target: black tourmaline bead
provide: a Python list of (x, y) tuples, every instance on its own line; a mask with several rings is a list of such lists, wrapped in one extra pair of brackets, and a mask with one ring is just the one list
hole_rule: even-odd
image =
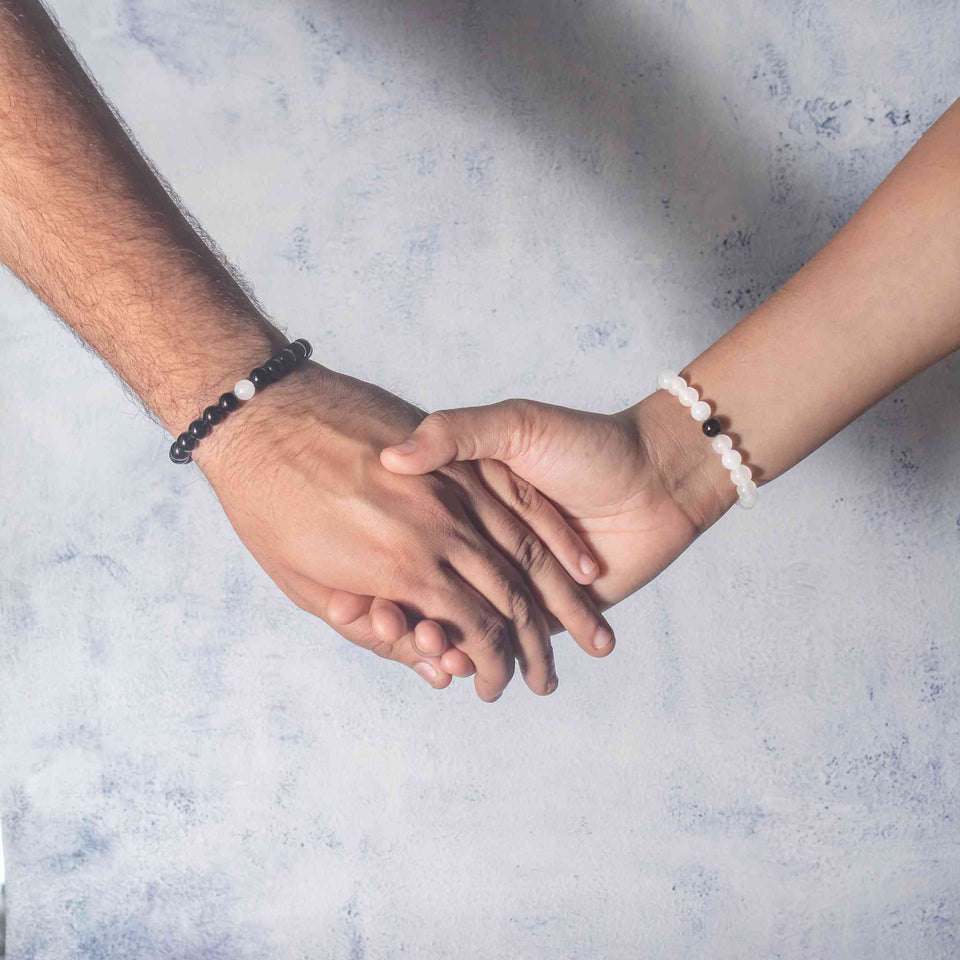
[(209, 433), (210, 427), (208, 423), (201, 419), (192, 421), (188, 428), (188, 432), (194, 437), (198, 439), (202, 439)]
[(274, 381), (280, 381), (286, 372), (280, 360), (276, 358), (272, 358), (263, 365), (264, 368)]
[(298, 362), (307, 358), (308, 352), (304, 341), (298, 339), (289, 344), (288, 349), (296, 355)]
[(275, 359), (279, 361), (282, 365), (285, 373), (289, 373), (298, 365), (299, 359), (296, 353), (291, 348), (285, 348), (276, 355)]
[(300, 343), (303, 347), (305, 351), (305, 358), (309, 358), (312, 354), (312, 347), (306, 339), (302, 338), (298, 338), (294, 343)]
[(227, 392), (219, 397), (218, 405), (225, 417), (228, 413), (237, 409), (239, 405), (239, 400), (233, 392)]
[(722, 428), (720, 422), (715, 418), (711, 418), (702, 423), (702, 430), (705, 436), (711, 438), (720, 434)]
[(247, 378), (254, 384), (257, 389), (264, 387), (271, 382), (271, 377), (262, 366), (253, 369)]
[(192, 460), (192, 455), (187, 451), (183, 450), (180, 446), (178, 441), (174, 441), (170, 448), (169, 455), (171, 460), (175, 463), (181, 464), (189, 462)]
[(221, 410), (218, 405), (212, 405), (205, 408), (202, 414), (202, 419), (211, 426), (219, 423), (224, 419), (224, 414)]
[(187, 432), (183, 432), (177, 437), (176, 442), (183, 451), (191, 451), (197, 446), (198, 440), (193, 436)]

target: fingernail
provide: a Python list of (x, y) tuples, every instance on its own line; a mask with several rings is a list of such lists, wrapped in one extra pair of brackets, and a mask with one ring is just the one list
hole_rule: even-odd
[(437, 675), (435, 669), (430, 664), (423, 662), (419, 662), (414, 665), (415, 671), (423, 678), (427, 681), (432, 683), (436, 678)]
[(604, 627), (600, 627), (597, 631), (593, 639), (593, 644), (596, 649), (603, 649), (611, 643), (613, 638), (612, 632), (608, 629)]
[(558, 677), (554, 675), (548, 682), (546, 689), (548, 695), (554, 693), (558, 686)]
[(413, 452), (416, 448), (416, 441), (412, 439), (408, 439), (400, 444), (390, 447), (390, 450), (400, 455), (407, 455)]
[(584, 575), (589, 575), (593, 573), (596, 568), (596, 563), (589, 555), (583, 554), (580, 559), (580, 569)]

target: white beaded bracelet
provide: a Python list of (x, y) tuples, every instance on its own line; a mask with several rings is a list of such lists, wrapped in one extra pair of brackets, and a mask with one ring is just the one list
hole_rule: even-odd
[(662, 370), (657, 379), (657, 386), (677, 397), (684, 406), (689, 408), (693, 419), (701, 423), (704, 435), (710, 438), (713, 450), (720, 455), (723, 466), (729, 470), (731, 481), (736, 485), (739, 505), (747, 510), (758, 503), (758, 486), (752, 479), (752, 472), (742, 461), (741, 454), (734, 448), (730, 437), (722, 433), (719, 421), (712, 417), (709, 403), (701, 399), (696, 389), (689, 386), (684, 379), (672, 370)]

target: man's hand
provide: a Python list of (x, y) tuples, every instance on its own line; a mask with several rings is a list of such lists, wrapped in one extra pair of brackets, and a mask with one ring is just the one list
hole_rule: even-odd
[[(330, 588), (395, 599), (412, 619), (432, 619), (446, 634), (474, 663), (476, 693), (486, 701), (496, 700), (512, 676), (516, 656), (528, 686), (540, 695), (556, 688), (549, 624), (543, 611), (548, 609), (582, 646), (591, 650), (598, 632), (613, 639), (582, 584), (593, 578), (580, 568), (587, 549), (550, 504), (524, 484), (519, 488), (502, 464), (456, 464), (417, 480), (392, 476), (379, 463), (379, 450), (409, 433), (420, 422), (423, 412), (377, 387), (308, 363), (266, 391), (201, 443), (193, 457), (209, 479), (235, 530), (264, 569), (294, 602), (321, 617), (327, 612)], [(380, 654), (408, 661), (413, 644), (390, 645), (360, 624), (357, 640)], [(450, 650), (444, 663), (448, 674), (464, 666)]]

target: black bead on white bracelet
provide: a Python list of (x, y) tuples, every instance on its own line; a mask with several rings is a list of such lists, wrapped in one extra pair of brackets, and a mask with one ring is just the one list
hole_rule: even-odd
[(302, 362), (312, 356), (312, 347), (306, 339), (298, 338), (282, 349), (264, 364), (253, 369), (247, 378), (239, 380), (234, 386), (233, 391), (222, 394), (216, 403), (205, 408), (197, 419), (191, 422), (186, 431), (180, 434), (170, 447), (169, 456), (174, 463), (183, 464), (191, 462), (192, 452), (200, 441), (218, 424), (243, 403), (253, 398), (257, 391), (282, 379)]
[(657, 386), (678, 398), (682, 405), (689, 408), (693, 419), (701, 424), (701, 429), (704, 435), (710, 438), (713, 450), (720, 455), (723, 466), (729, 470), (731, 481), (735, 484), (738, 495), (738, 505), (749, 510), (758, 503), (758, 486), (752, 479), (752, 473), (749, 467), (742, 463), (742, 455), (733, 446), (731, 438), (721, 432), (722, 428), (720, 422), (712, 416), (710, 404), (700, 398), (697, 390), (689, 386), (684, 379), (672, 370), (662, 370), (657, 379)]

